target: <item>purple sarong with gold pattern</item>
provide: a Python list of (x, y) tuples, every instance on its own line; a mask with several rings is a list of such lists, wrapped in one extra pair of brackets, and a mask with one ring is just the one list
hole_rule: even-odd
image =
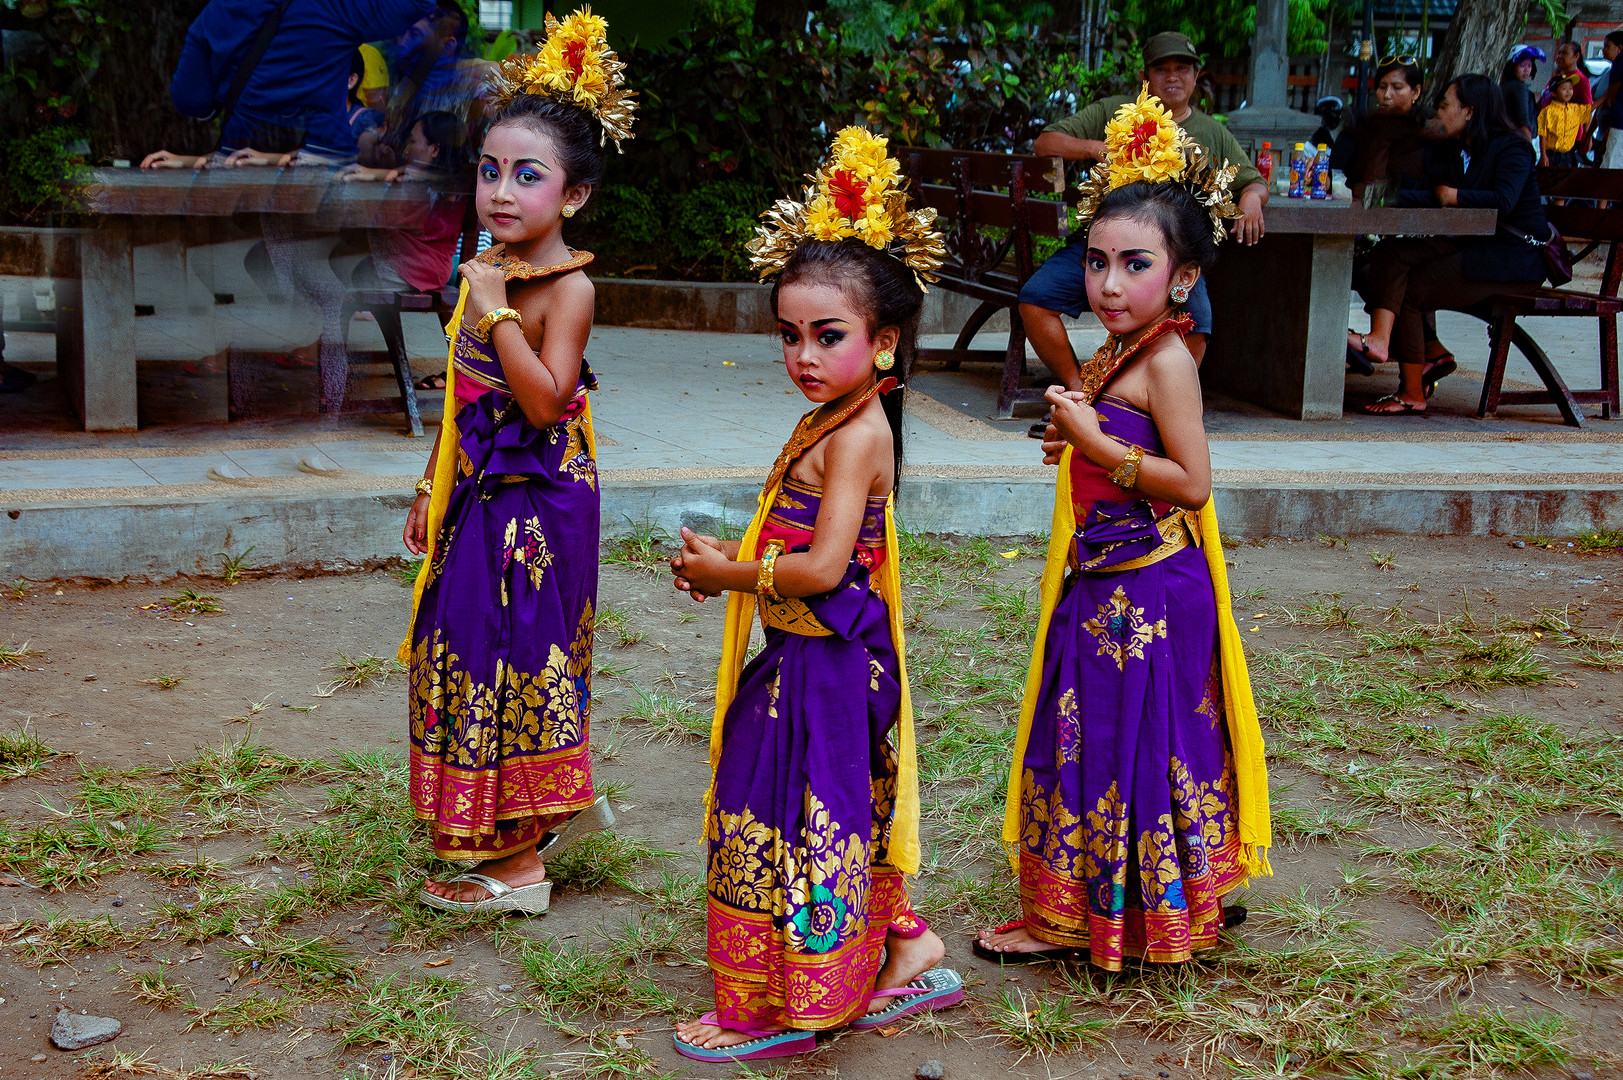
[[(885, 601), (877, 591), (877, 572), (886, 559), (885, 498), (870, 498), (856, 548), (841, 584), (824, 595), (760, 604), (766, 647), (746, 666), (725, 717), (706, 834), (708, 842), (708, 957), (715, 979), (717, 1014), (721, 1026), (737, 1030), (783, 1027), (817, 1030), (839, 1027), (864, 1010), (873, 992), (887, 932), (913, 938), (928, 928), (911, 910), (901, 872), (888, 863), (898, 761), (889, 739), (901, 703), (900, 668)], [(810, 548), (822, 492), (786, 477), (760, 532), (761, 544), (777, 538), (790, 553)]]
[(494, 348), (462, 327), (454, 343), (456, 427), (460, 437), (456, 479), (432, 553), (411, 639), (411, 794), (415, 815), (432, 824), (436, 854), (448, 860), (495, 859), (533, 845), (568, 815), (594, 802), (588, 743), (592, 638), (597, 588), (600, 497), (585, 398), (597, 384), (584, 362), (574, 398), (557, 424), (539, 429), (531, 425), (510, 395)]
[[(1126, 956), (1171, 963), (1215, 944), (1223, 923), (1221, 897), (1247, 879), (1235, 815), (1235, 779), (1218, 662), (1218, 623), (1212, 579), (1192, 517), (1165, 504), (1130, 499), (1082, 454), (1072, 454), (1071, 487), (1076, 522), (1070, 572), (1044, 642), (1041, 688), (1022, 762), (1018, 862), (1023, 915), (1031, 934), (1058, 945), (1089, 949), (1092, 964), (1119, 971)], [(1150, 416), (1107, 395), (1095, 403), (1105, 434), (1159, 456), (1162, 444)]]

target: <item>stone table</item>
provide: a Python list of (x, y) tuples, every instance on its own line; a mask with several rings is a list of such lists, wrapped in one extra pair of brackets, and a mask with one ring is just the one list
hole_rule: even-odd
[(299, 215), (323, 231), (359, 227), (407, 228), (421, 223), (432, 205), (427, 183), (339, 183), (325, 167), (182, 170), (95, 169), (81, 192), (85, 208), (99, 216), (97, 227), (78, 236), (78, 279), (58, 282), (57, 363), (70, 403), (88, 431), (134, 430), (138, 427), (133, 278), (133, 227), (144, 219), (157, 219), (175, 238), (179, 273), (184, 275), (184, 226), (190, 221), (224, 218), (243, 213)]
[(1200, 375), (1205, 386), (1303, 420), (1340, 419), (1343, 409), (1347, 316), (1351, 293), (1354, 239), (1359, 235), (1490, 235), (1496, 230), (1496, 213), (1490, 209), (1363, 207), (1341, 200), (1297, 200), (1274, 196), (1265, 210), (1266, 236), (1251, 248), (1225, 239), (1208, 282), (1215, 323)]

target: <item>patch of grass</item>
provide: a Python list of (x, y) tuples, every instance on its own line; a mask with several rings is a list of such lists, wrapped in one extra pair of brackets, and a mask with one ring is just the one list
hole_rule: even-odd
[(256, 942), (222, 947), (221, 953), (232, 960), (239, 974), (255, 973), (261, 977), (289, 980), (303, 986), (320, 987), (337, 987), (353, 981), (357, 971), (356, 957), (324, 938), (297, 939), (272, 932), (262, 933)]
[(130, 776), (120, 774), (111, 769), (81, 766), (79, 777), (79, 791), (75, 798), (82, 812), (93, 818), (114, 819), (132, 816), (150, 819), (162, 817), (172, 809), (176, 800), (174, 788), (168, 785), (137, 784)]
[(251, 544), (248, 548), (233, 556), (228, 550), (215, 553), (221, 564), (221, 581), (228, 586), (234, 586), (255, 568), (248, 561), (248, 557), (256, 547)]
[(603, 558), (604, 562), (646, 571), (652, 574), (661, 574), (669, 571), (669, 547), (675, 544), (676, 539), (659, 526), (645, 520), (639, 523), (627, 516), (628, 534), (610, 540)]
[(138, 931), (128, 931), (107, 915), (92, 919), (79, 919), (62, 911), (49, 916), (45, 924), (32, 927), (24, 938), (20, 956), (27, 962), (40, 966), (66, 961), (68, 954), (89, 950), (103, 950), (142, 939)]
[(298, 1011), (303, 1004), (299, 998), (290, 994), (277, 999), (255, 990), (247, 994), (224, 999), (208, 1009), (193, 1008), (193, 1017), (186, 1030), (204, 1027), (215, 1030), (240, 1031), (246, 1028), (271, 1029), (283, 1024), (297, 1023)]
[(0, 734), (0, 779), (14, 779), (32, 775), (42, 769), (46, 763), (58, 755), (57, 751), (41, 740), (28, 723), (24, 722), (9, 733)]
[(329, 692), (344, 689), (362, 688), (372, 684), (385, 685), (390, 676), (403, 673), (408, 669), (393, 657), (381, 657), (371, 653), (353, 660), (340, 651), (337, 664), (329, 666), (327, 670), (335, 672), (337, 676), (329, 685)]
[(1105, 1043), (1115, 1022), (1107, 1018), (1086, 1017), (1077, 1012), (1062, 996), (1034, 994), (1029, 999), (1024, 990), (1009, 991), (1004, 990), (989, 1008), (987, 1018), (996, 1035), (1021, 1052), (1018, 1061), (1034, 1053), (1045, 1056)]
[(102, 874), (124, 869), (130, 859), (170, 849), (165, 830), (157, 823), (140, 819), (129, 821), (75, 819), (15, 832), (0, 825), (0, 861), (42, 889), (61, 890), (73, 885), (91, 884)]
[(642, 1016), (653, 1015), (675, 1016), (677, 999), (644, 974), (629, 966), (625, 955), (616, 950), (595, 951), (573, 942), (547, 942), (528, 939), (519, 942), (517, 958), (535, 987), (535, 997), (529, 1006), (568, 1017), (586, 1014)]
[(1293, 807), (1275, 806), (1272, 811), (1272, 822), (1276, 838), (1287, 843), (1308, 843), (1340, 840), (1366, 832), (1373, 826), (1373, 819), (1340, 807), (1322, 807), (1315, 813)]
[(421, 1075), (438, 1076), (457, 1075), (463, 1066), (470, 1064), (478, 1048), (477, 1031), (459, 1020), (454, 1002), (466, 984), (452, 979), (433, 977), (415, 979), (398, 973), (373, 982), (367, 987), (364, 998), (354, 1004), (343, 1020), (342, 1044), (349, 1047), (364, 1047), (391, 1057), (395, 1062)]
[(1572, 1032), (1568, 1020), (1556, 1013), (1509, 1018), (1496, 1006), (1473, 1011), (1459, 1010), (1438, 1016), (1414, 1017), (1398, 1028), (1403, 1035), (1423, 1039), (1429, 1044), (1412, 1056), (1425, 1063), (1445, 1064), (1444, 1076), (1458, 1071), (1473, 1074), (1502, 1075), (1532, 1070), (1535, 1066), (1562, 1065), (1571, 1055), (1560, 1040)]
[(1601, 530), (1578, 535), (1574, 540), (1579, 550), (1586, 553), (1623, 548), (1623, 530)]
[[(687, 1071), (668, 1073), (660, 1069), (661, 1062), (640, 1044), (643, 1040), (628, 1037), (633, 1033), (621, 1028), (607, 1027), (586, 1031), (568, 1022), (555, 1022), (554, 1026), (581, 1045), (582, 1049), (559, 1052), (552, 1057), (565, 1066), (553, 1076), (580, 1076), (592, 1080), (673, 1080)], [(744, 1068), (743, 1077), (760, 1076)]]
[(239, 739), (228, 738), (218, 747), (202, 747), (194, 758), (174, 766), (173, 772), (183, 790), (205, 804), (236, 804), (256, 798), (271, 788), (288, 780), (320, 772), (318, 762), (289, 758), (252, 742), (250, 732)]
[(5, 585), (5, 590), (8, 596), (15, 602), (22, 602), (28, 598), (31, 585), (30, 581), (24, 577), (18, 577)]
[(172, 690), (189, 677), (187, 676), (168, 674), (155, 674), (143, 681), (143, 684), (154, 686), (162, 690)]
[(650, 726), (643, 734), (648, 740), (659, 739), (669, 742), (687, 740), (707, 740), (711, 734), (712, 717), (694, 703), (669, 692), (635, 688), (635, 699), (622, 717), (622, 721), (639, 721)]
[(1498, 635), (1487, 641), (1471, 641), (1462, 651), (1444, 683), (1481, 691), (1500, 686), (1527, 686), (1545, 682), (1554, 677), (1554, 672), (1540, 655), (1535, 653), (1528, 644), (1505, 635)]
[(193, 902), (173, 901), (159, 905), (155, 911), (154, 934), (160, 933), (186, 944), (235, 933), (238, 926), (258, 917), (262, 895), (248, 885), (241, 883), (199, 883)]
[(614, 645), (622, 649), (645, 641), (648, 634), (632, 623), (628, 614), (624, 609), (609, 603), (603, 603), (597, 612), (596, 626), (598, 630), (610, 630), (615, 636)]
[(175, 595), (160, 597), (158, 603), (165, 610), (176, 616), (223, 613), (224, 608), (220, 605), (218, 596), (197, 592), (194, 587), (188, 585), (181, 588)]
[(1360, 937), (1369, 924), (1353, 915), (1349, 899), (1340, 896), (1316, 897), (1309, 886), (1303, 884), (1293, 891), (1252, 902), (1252, 913), (1266, 917), (1265, 928), (1332, 941), (1341, 942), (1350, 937)]
[(121, 972), (130, 988), (135, 999), (162, 1009), (179, 1009), (187, 1007), (189, 1003), (185, 988), (169, 981), (165, 971), (132, 971), (121, 968)]
[(26, 667), (25, 660), (29, 657), (45, 655), (43, 651), (29, 648), (29, 642), (25, 641), (21, 645), (0, 642), (0, 668), (9, 667)]
[(601, 832), (590, 835), (547, 862), (548, 874), (556, 883), (589, 892), (608, 886), (637, 891), (638, 886), (633, 876), (639, 869), (655, 861), (676, 857), (673, 853), (653, 849), (643, 841), (613, 832)]
[(1395, 559), (1393, 554), (1381, 552), (1377, 550), (1371, 550), (1368, 555), (1374, 569), (1378, 571), (1391, 571), (1396, 569)]
[(404, 588), (414, 588), (417, 579), (425, 560), (420, 557), (413, 559), (405, 559), (390, 567), (387, 572)]

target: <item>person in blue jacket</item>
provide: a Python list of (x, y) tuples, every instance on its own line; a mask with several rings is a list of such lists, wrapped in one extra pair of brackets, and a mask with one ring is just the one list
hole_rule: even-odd
[[(355, 158), (356, 141), (347, 121), (347, 83), (353, 51), (363, 42), (397, 37), (414, 23), (436, 13), (436, 0), (289, 0), (274, 37), (250, 75), (220, 133), (220, 149), (227, 153), (247, 148), (278, 153), (303, 148), (305, 158), (335, 165)], [(246, 53), (282, 0), (212, 0), (191, 25), (169, 89), (178, 111), (190, 117), (211, 118), (220, 110)]]

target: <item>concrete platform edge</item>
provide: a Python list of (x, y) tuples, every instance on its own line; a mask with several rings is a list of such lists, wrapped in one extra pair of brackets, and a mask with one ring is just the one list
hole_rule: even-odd
[[(264, 494), (236, 499), (148, 498), (6, 505), (0, 495), (0, 573), (6, 578), (123, 580), (218, 574), (220, 551), (240, 552), (252, 545), (251, 565), (266, 569), (335, 571), (378, 566), (406, 554), (399, 536), (411, 495), (393, 489), (379, 492)], [(1304, 485), (1276, 484), (1218, 488), (1217, 505), (1223, 533), (1239, 539), (1377, 535), (1573, 535), (1592, 530), (1623, 529), (1623, 486), (1348, 486), (1329, 489)], [(901, 488), (900, 517), (910, 531), (962, 535), (1012, 536), (1047, 533), (1052, 517), (1052, 481), (1038, 477), (969, 479), (908, 477)], [(608, 538), (655, 526), (674, 533), (678, 524), (737, 536), (754, 510), (758, 480), (728, 479), (604, 484), (602, 532)]]

